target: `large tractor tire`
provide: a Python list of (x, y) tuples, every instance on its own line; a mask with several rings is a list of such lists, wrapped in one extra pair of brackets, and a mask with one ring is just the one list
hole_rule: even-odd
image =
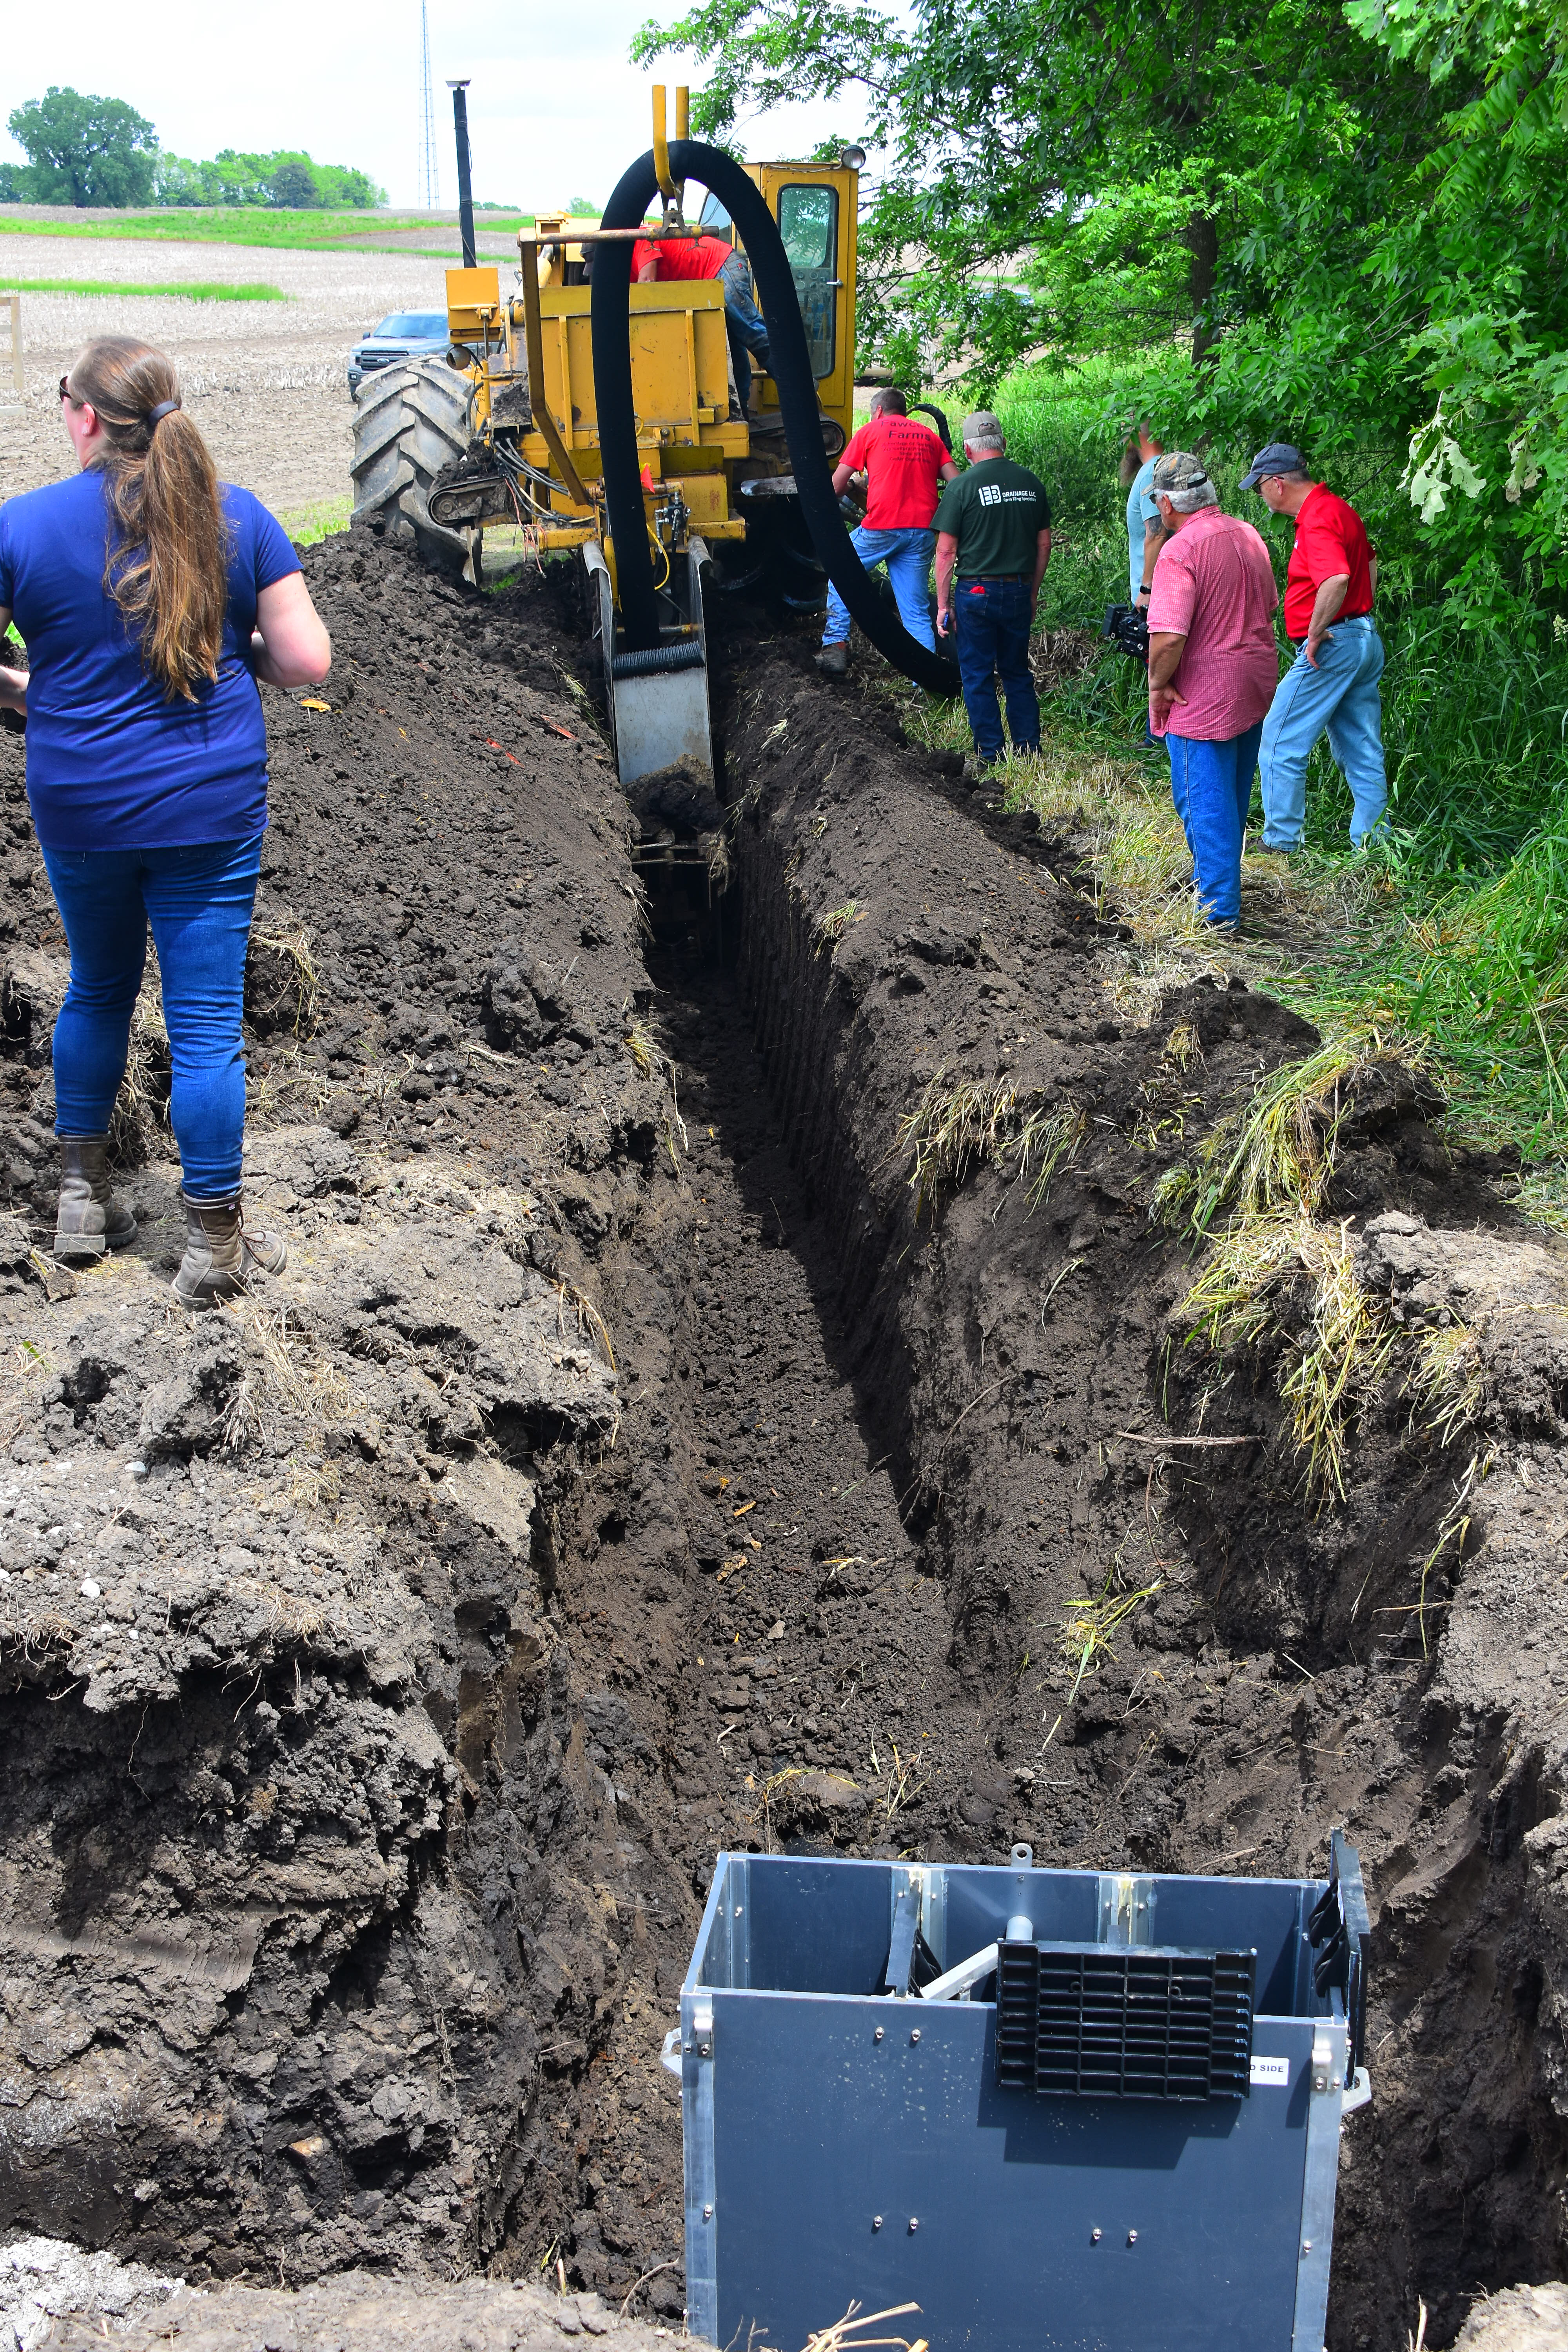
[(469, 442), (473, 387), (468, 378), (439, 359), (396, 363), (366, 375), (356, 396), (352, 470), (354, 500), (353, 521), (382, 526), (388, 536), (413, 541), (424, 561), (445, 574), (460, 577), (471, 568), (470, 536), (431, 522), (427, 503), (432, 484), (444, 467), (465, 457)]

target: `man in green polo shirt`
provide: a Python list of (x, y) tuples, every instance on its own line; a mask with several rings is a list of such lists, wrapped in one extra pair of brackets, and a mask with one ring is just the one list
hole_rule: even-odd
[(1046, 488), (1033, 473), (1007, 459), (1001, 421), (991, 412), (978, 412), (966, 418), (962, 433), (969, 468), (950, 484), (936, 512), (937, 635), (954, 637), (964, 700), (978, 754), (987, 765), (1002, 756), (1004, 740), (994, 681), (1001, 680), (1009, 733), (1015, 751), (1038, 751), (1040, 738), (1039, 709), (1028, 662), (1028, 636), (1051, 547), (1051, 516)]

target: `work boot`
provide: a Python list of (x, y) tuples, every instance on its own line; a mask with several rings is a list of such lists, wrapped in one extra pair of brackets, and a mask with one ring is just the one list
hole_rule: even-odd
[(824, 676), (842, 677), (847, 674), (847, 642), (839, 641), (832, 644), (825, 644), (816, 656), (816, 665)]
[(101, 1256), (107, 1250), (123, 1248), (136, 1239), (138, 1230), (134, 1215), (111, 1192), (106, 1166), (107, 1137), (60, 1137), (61, 1174), (53, 1254), (58, 1258), (89, 1258)]
[(287, 1247), (280, 1238), (244, 1225), (240, 1193), (226, 1201), (198, 1202), (181, 1192), (187, 1222), (186, 1247), (171, 1288), (178, 1303), (194, 1309), (205, 1308), (247, 1291), (249, 1274), (257, 1268), (274, 1275), (287, 1265)]

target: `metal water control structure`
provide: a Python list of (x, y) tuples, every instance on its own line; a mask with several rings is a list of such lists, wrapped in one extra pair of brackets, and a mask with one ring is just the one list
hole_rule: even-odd
[(846, 2314), (913, 2302), (933, 2352), (1322, 2352), (1342, 2118), (1370, 2095), (1364, 2066), (1366, 1908), (1356, 1852), (1335, 1832), (1326, 1882), (1037, 1870), (1026, 1846), (1004, 1867), (721, 1854), (665, 2061), (683, 2080), (688, 2326), (707, 2343), (796, 2345)]

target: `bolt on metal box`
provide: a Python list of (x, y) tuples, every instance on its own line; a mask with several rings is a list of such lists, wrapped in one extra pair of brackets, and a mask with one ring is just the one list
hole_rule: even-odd
[(1367, 1915), (1356, 1852), (1335, 1832), (1326, 1882), (1037, 1870), (1026, 1846), (1004, 1867), (721, 1854), (665, 2061), (682, 2076), (688, 2323), (708, 2343), (798, 2347), (856, 2304), (869, 2312), (912, 2301), (933, 2352), (983, 2344), (996, 2352), (1322, 2352), (1341, 2119), (1370, 2095), (1363, 2062)]

